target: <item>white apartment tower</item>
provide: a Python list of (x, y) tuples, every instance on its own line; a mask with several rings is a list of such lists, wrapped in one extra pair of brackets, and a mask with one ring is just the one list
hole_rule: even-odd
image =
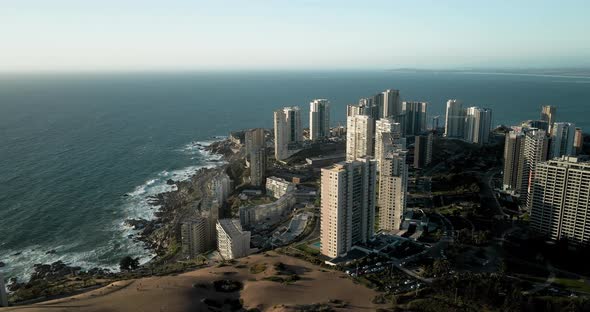
[(347, 132), (346, 155), (346, 160), (351, 161), (361, 157), (374, 155), (374, 143), (373, 139), (374, 127), (374, 123), (373, 118), (365, 115), (359, 115), (347, 118)]
[(398, 140), (402, 138), (401, 127), (399, 123), (394, 122), (393, 118), (382, 118), (376, 121), (375, 132), (375, 151), (374, 155), (379, 165), (380, 160), (382, 159), (384, 154), (383, 145), (383, 135), (386, 133), (390, 133), (394, 138)]
[(325, 99), (314, 99), (310, 104), (310, 113), (309, 117), (310, 127), (310, 139), (313, 141), (320, 139), (326, 138), (330, 136), (330, 118), (329, 101)]
[(378, 206), (379, 206), (379, 229), (386, 231), (391, 231), (400, 230), (406, 208), (408, 169), (406, 162), (406, 151), (398, 151), (396, 152), (388, 152), (385, 156), (380, 165)]
[(218, 250), (223, 259), (229, 260), (244, 257), (249, 254), (250, 246), (250, 232), (242, 229), (239, 219), (219, 219), (216, 224), (217, 236), (217, 244)]
[(531, 213), (530, 220), (532, 229), (545, 235), (554, 240), (565, 238), (579, 244), (588, 244), (590, 240), (590, 216), (588, 212), (590, 208), (590, 162), (580, 162), (576, 157), (563, 157), (550, 160), (538, 164), (532, 182), (530, 198), (531, 206)]
[(490, 109), (475, 107), (469, 107), (466, 111), (464, 134), (464, 139), (468, 142), (476, 144), (485, 144), (489, 143), (489, 140), (491, 131), (492, 113)]
[[(546, 135), (545, 131), (533, 128), (526, 129), (524, 141), (524, 146), (523, 150), (521, 168), (519, 168), (520, 172), (518, 173), (521, 178), (521, 184), (518, 190), (522, 194), (529, 194), (530, 192), (531, 181), (536, 169), (537, 164), (546, 160), (547, 160), (548, 144), (549, 141)], [(527, 201), (528, 203), (528, 196)]]
[(274, 123), (275, 157), (278, 160), (282, 160), (286, 159), (292, 155), (297, 151), (297, 144), (303, 141), (300, 108), (296, 106), (292, 107), (285, 107), (274, 112)]
[(465, 122), (465, 111), (462, 106), (462, 102), (455, 99), (451, 99), (447, 101), (445, 120), (445, 136), (451, 138), (463, 138), (464, 134), (463, 134)]
[(574, 143), (576, 131), (576, 127), (573, 123), (565, 122), (555, 122), (552, 126), (550, 154), (549, 159), (564, 156), (575, 156)]
[(375, 209), (376, 162), (369, 157), (365, 157), (352, 161), (343, 162), (321, 169), (321, 217), (320, 222), (321, 254), (333, 258), (344, 255), (351, 250), (352, 246), (359, 243), (364, 243), (373, 236)]
[(264, 184), (266, 168), (266, 163), (267, 157), (266, 148), (265, 131), (261, 128), (247, 130), (245, 134), (246, 148), (246, 155), (250, 168), (250, 182), (252, 185), (260, 187)]
[(380, 101), (379, 106), (379, 112), (380, 110), (379, 118), (392, 118), (395, 120), (398, 116), (402, 114), (402, 109), (399, 90), (389, 89), (382, 92), (379, 97)]

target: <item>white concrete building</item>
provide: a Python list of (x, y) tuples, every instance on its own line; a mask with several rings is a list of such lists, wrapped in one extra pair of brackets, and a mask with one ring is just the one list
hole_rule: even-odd
[(309, 117), (310, 127), (310, 139), (313, 141), (320, 139), (328, 138), (330, 135), (330, 108), (329, 101), (325, 99), (314, 99), (310, 104), (310, 113)]
[(527, 194), (527, 198), (530, 191), (530, 182), (534, 175), (535, 169), (538, 163), (547, 160), (548, 146), (548, 141), (545, 131), (533, 128), (526, 129), (524, 143), (524, 147), (522, 157), (520, 172), (518, 174), (521, 178), (521, 185), (517, 191), (522, 194)]
[(384, 155), (383, 150), (383, 135), (388, 132), (394, 139), (398, 140), (402, 138), (402, 131), (400, 123), (394, 122), (393, 118), (382, 118), (376, 121), (375, 132), (375, 154), (374, 152), (375, 159), (379, 164)]
[(458, 100), (454, 99), (448, 100), (446, 105), (445, 126), (445, 137), (454, 138), (463, 138), (464, 134), (465, 118), (465, 111), (462, 106), (462, 102)]
[(246, 256), (249, 254), (250, 246), (250, 232), (242, 230), (239, 219), (219, 219), (216, 225), (217, 235), (217, 241), (218, 251), (225, 260), (241, 258)]
[(378, 198), (379, 214), (379, 227), (381, 230), (390, 231), (400, 230), (406, 208), (408, 169), (406, 162), (406, 151), (400, 151), (396, 152), (389, 152), (384, 158), (380, 166), (379, 181), (379, 194)]
[(210, 185), (210, 190), (213, 195), (213, 198), (217, 200), (220, 204), (224, 202), (228, 198), (230, 193), (233, 191), (232, 186), (232, 181), (227, 173), (221, 172), (211, 180)]
[(278, 199), (286, 194), (295, 190), (295, 184), (284, 179), (272, 176), (272, 177), (267, 178), (266, 183), (266, 193), (267, 195)]
[(558, 158), (562, 156), (573, 156), (576, 154), (574, 148), (574, 142), (576, 133), (576, 129), (575, 124), (567, 122), (554, 122), (552, 126), (550, 154), (549, 158)]
[(380, 101), (379, 106), (379, 118), (391, 118), (395, 120), (402, 114), (402, 107), (399, 90), (389, 89), (382, 92), (379, 97)]
[(588, 244), (590, 240), (590, 216), (588, 212), (590, 208), (590, 162), (580, 162), (576, 157), (561, 157), (537, 164), (531, 188), (530, 224), (532, 229), (545, 235), (554, 240), (565, 238), (580, 244)]
[(278, 160), (284, 160), (299, 151), (299, 145), (303, 139), (303, 134), (301, 122), (301, 115), (300, 108), (296, 106), (292, 107), (285, 107), (274, 112), (274, 132), (275, 158)]
[(353, 245), (365, 242), (373, 236), (375, 218), (376, 182), (376, 162), (369, 157), (365, 157), (352, 161), (342, 162), (321, 170), (321, 209), (320, 232), (321, 246), (320, 250), (322, 254), (333, 258), (344, 255), (351, 250)]
[(489, 143), (490, 136), (491, 132), (492, 118), (492, 110), (485, 108), (473, 107), (469, 107), (466, 111), (464, 134), (464, 139), (468, 142), (481, 145)]
[(297, 200), (293, 192), (283, 194), (277, 201), (271, 203), (254, 206), (243, 206), (239, 208), (239, 216), (241, 225), (245, 227), (263, 226), (265, 225), (269, 226), (282, 220), (291, 213), (297, 201)]
[(374, 155), (374, 142), (373, 138), (374, 128), (374, 122), (371, 117), (364, 115), (359, 115), (347, 118), (347, 132), (346, 155), (346, 160), (354, 160), (361, 157)]

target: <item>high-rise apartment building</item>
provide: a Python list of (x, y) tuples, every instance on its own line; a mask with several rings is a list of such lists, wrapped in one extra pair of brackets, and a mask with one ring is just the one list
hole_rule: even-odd
[(250, 237), (251, 235), (249, 231), (244, 231), (241, 226), (239, 219), (219, 219), (216, 225), (217, 235), (217, 244), (218, 250), (223, 259), (229, 260), (244, 257), (249, 254), (250, 246)]
[(506, 134), (504, 156), (503, 190), (516, 190), (521, 188), (522, 178), (519, 174), (519, 168), (522, 175), (522, 165), (524, 149), (524, 142), (525, 136), (521, 127), (513, 127), (512, 131)]
[(397, 151), (395, 152), (388, 152), (384, 157), (380, 166), (378, 203), (379, 209), (379, 227), (381, 230), (390, 231), (400, 230), (406, 208), (407, 188), (408, 170), (406, 162), (406, 151)]
[(574, 145), (575, 135), (576, 129), (574, 123), (562, 122), (554, 122), (552, 126), (551, 140), (550, 155), (549, 159), (564, 156), (575, 156)]
[(183, 255), (189, 259), (196, 258), (198, 255), (210, 250), (211, 244), (211, 240), (209, 226), (209, 219), (200, 216), (181, 223), (181, 243)]
[(310, 127), (310, 139), (313, 141), (320, 139), (328, 138), (330, 135), (330, 116), (329, 101), (325, 99), (314, 99), (310, 104), (310, 113), (309, 117)]
[(526, 200), (529, 192), (530, 179), (534, 173), (537, 163), (547, 160), (548, 144), (549, 140), (544, 131), (536, 128), (529, 128), (513, 127), (513, 131), (505, 135), (504, 167), (503, 186), (505, 190), (511, 190), (524, 196), (523, 200)]
[(469, 107), (466, 111), (464, 134), (464, 139), (468, 142), (478, 144), (485, 144), (489, 143), (490, 133), (491, 133), (492, 113), (490, 109), (475, 107)]
[(579, 154), (583, 151), (584, 142), (583, 133), (581, 128), (577, 128), (575, 129), (574, 144), (574, 150), (577, 156)]
[(393, 118), (382, 118), (376, 121), (375, 132), (375, 151), (374, 155), (379, 165), (380, 160), (383, 155), (383, 135), (386, 133), (390, 133), (394, 138), (399, 139), (402, 137), (401, 128), (401, 124), (394, 122)]
[(250, 168), (250, 182), (252, 185), (260, 187), (264, 185), (267, 161), (265, 133), (264, 129), (259, 128), (257, 129), (253, 129), (246, 131), (245, 137), (246, 145), (246, 155)]
[(548, 137), (546, 135), (545, 131), (539, 129), (532, 128), (526, 129), (524, 143), (524, 147), (522, 157), (522, 162), (519, 174), (521, 178), (521, 185), (518, 190), (522, 194), (527, 194), (527, 204), (528, 202), (528, 194), (530, 194), (530, 184), (535, 172), (537, 164), (546, 160), (547, 158), (549, 143)]
[(542, 110), (540, 115), (540, 119), (543, 121), (547, 122), (548, 126), (548, 128), (546, 134), (549, 135), (552, 133), (553, 125), (556, 119), (555, 120), (556, 112), (556, 106), (546, 105), (542, 106)]
[(433, 133), (431, 132), (424, 135), (419, 135), (415, 136), (414, 151), (414, 168), (419, 169), (423, 168), (429, 165), (432, 161), (432, 153), (433, 137)]
[(296, 106), (292, 107), (285, 107), (274, 112), (274, 123), (275, 157), (278, 160), (282, 160), (286, 159), (298, 151), (298, 144), (303, 140), (300, 108)]
[(347, 132), (346, 155), (346, 160), (354, 160), (361, 157), (374, 155), (374, 143), (373, 139), (374, 129), (374, 123), (373, 118), (365, 115), (359, 115), (347, 118)]
[(375, 192), (376, 180), (376, 162), (369, 157), (365, 157), (356, 160), (338, 163), (321, 170), (321, 218), (320, 223), (321, 253), (332, 258), (344, 255), (351, 250), (353, 245), (365, 242), (373, 236), (375, 213), (375, 202), (376, 196)]
[(253, 151), (257, 150), (261, 147), (266, 146), (266, 142), (265, 133), (264, 129), (260, 128), (256, 128), (254, 129), (250, 129), (245, 131), (245, 151), (247, 156)]
[(576, 243), (583, 244), (590, 242), (590, 216), (588, 212), (590, 208), (590, 162), (580, 162), (576, 157), (561, 157), (537, 164), (536, 170), (532, 182), (530, 198), (530, 219), (531, 229), (543, 234), (554, 240), (565, 238)]
[(374, 119), (378, 118), (379, 114), (378, 107), (374, 104), (375, 102), (373, 98), (360, 98), (358, 105), (347, 105), (347, 117), (353, 117), (359, 115), (364, 115), (372, 117)]
[(452, 99), (447, 101), (445, 120), (445, 136), (451, 138), (463, 138), (464, 134), (465, 118), (465, 111), (462, 106), (462, 102), (456, 99)]
[(417, 135), (426, 130), (427, 124), (427, 102), (402, 102), (402, 113), (405, 117), (405, 135)]
[(379, 101), (377, 104), (379, 108), (379, 118), (393, 118), (395, 121), (402, 113), (402, 109), (399, 90), (389, 89), (380, 93), (378, 97)]

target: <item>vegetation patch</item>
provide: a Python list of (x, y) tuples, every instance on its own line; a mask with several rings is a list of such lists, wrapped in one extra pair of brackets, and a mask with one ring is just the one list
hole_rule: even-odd
[(249, 272), (252, 274), (258, 274), (264, 272), (267, 268), (267, 267), (266, 263), (260, 263), (253, 265), (249, 268)]

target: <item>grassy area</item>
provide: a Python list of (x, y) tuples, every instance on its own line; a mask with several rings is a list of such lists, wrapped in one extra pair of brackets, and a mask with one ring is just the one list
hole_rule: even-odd
[(252, 274), (257, 274), (261, 273), (265, 271), (267, 267), (266, 263), (259, 263), (254, 265), (249, 268), (249, 272)]
[(568, 278), (555, 278), (554, 283), (557, 286), (563, 287), (571, 290), (581, 292), (590, 293), (590, 285), (583, 280), (574, 279)]
[(436, 209), (437, 212), (441, 214), (448, 214), (453, 215), (457, 210), (460, 214), (463, 210), (460, 206), (454, 205), (448, 205)]
[(315, 256), (320, 254), (320, 251), (317, 249), (310, 247), (308, 243), (301, 243), (303, 244), (296, 245), (295, 248), (304, 252), (308, 254), (313, 255)]

